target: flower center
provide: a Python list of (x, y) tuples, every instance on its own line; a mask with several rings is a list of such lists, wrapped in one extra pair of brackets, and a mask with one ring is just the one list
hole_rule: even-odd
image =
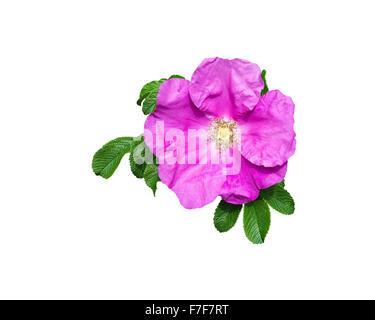
[(230, 120), (225, 120), (222, 118), (217, 118), (212, 120), (210, 126), (208, 136), (209, 141), (215, 142), (217, 148), (221, 150), (225, 150), (232, 146), (237, 142), (237, 122)]
[(231, 130), (229, 128), (225, 127), (224, 128), (220, 127), (218, 130), (217, 134), (218, 138), (224, 140), (228, 140), (232, 134)]

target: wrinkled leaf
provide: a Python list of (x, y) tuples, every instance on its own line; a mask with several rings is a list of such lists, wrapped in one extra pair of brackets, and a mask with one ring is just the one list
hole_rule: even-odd
[(154, 164), (147, 164), (144, 171), (144, 178), (147, 186), (149, 186), (152, 190), (155, 197), (155, 195), (157, 187), (157, 182), (160, 181), (158, 174), (158, 166)]
[(221, 200), (215, 211), (214, 218), (214, 224), (216, 228), (219, 232), (225, 232), (231, 229), (235, 224), (241, 211), (242, 207), (242, 205), (238, 205), (229, 203), (223, 200)]
[(122, 137), (113, 140), (109, 142), (96, 152), (93, 158), (92, 163), (92, 168), (95, 174), (107, 179), (107, 178), (111, 177), (121, 161), (121, 160), (126, 153), (130, 152), (133, 140), (133, 137)]
[(132, 149), (129, 158), (130, 167), (133, 174), (138, 178), (143, 178), (144, 176), (144, 171), (146, 166), (145, 159), (145, 153), (146, 147), (142, 136), (142, 138), (133, 142)]
[[(157, 98), (159, 90), (161, 84), (168, 80), (167, 78), (163, 78), (161, 79), (156, 81), (152, 81), (146, 84), (142, 89), (140, 93), (139, 99), (137, 101), (138, 106), (142, 106), (142, 110), (145, 115), (151, 114), (155, 111), (157, 102)], [(175, 78), (180, 78), (184, 79), (185, 78), (179, 75), (173, 75), (168, 78), (170, 79)]]
[(287, 190), (285, 190), (281, 184), (277, 184), (269, 188), (260, 191), (260, 196), (275, 210), (283, 214), (289, 215), (294, 213), (295, 208), (295, 204), (293, 199)]
[(270, 211), (268, 205), (263, 199), (259, 198), (254, 201), (248, 203), (244, 205), (244, 216), (243, 220), (245, 233), (248, 239), (255, 244), (260, 244), (264, 243), (265, 238), (268, 232), (270, 225)]

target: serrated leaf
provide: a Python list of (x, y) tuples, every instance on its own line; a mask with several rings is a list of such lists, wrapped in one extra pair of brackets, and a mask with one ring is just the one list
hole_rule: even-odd
[(152, 113), (155, 111), (157, 102), (158, 91), (153, 91), (155, 92), (151, 92), (145, 99), (142, 106), (142, 110), (145, 115), (147, 115)]
[(133, 140), (133, 137), (120, 137), (109, 142), (96, 152), (93, 158), (92, 163), (92, 168), (95, 174), (107, 179), (107, 178), (111, 177), (121, 161), (121, 160), (126, 153), (130, 152)]
[(141, 88), (140, 96), (137, 102), (138, 105), (141, 106), (143, 101), (147, 98), (147, 96), (153, 92), (157, 91), (158, 92), (160, 85), (167, 79), (161, 79), (157, 81), (152, 81), (143, 86), (142, 90)]
[(295, 208), (295, 204), (293, 199), (289, 192), (283, 188), (281, 184), (277, 184), (269, 188), (260, 191), (260, 196), (275, 210), (283, 214), (289, 215), (294, 213)]
[(129, 158), (130, 167), (133, 174), (138, 178), (143, 178), (144, 176), (144, 171), (146, 166), (145, 159), (145, 153), (146, 147), (144, 142), (143, 141), (143, 137), (134, 140)]
[(216, 228), (219, 232), (225, 232), (231, 229), (235, 224), (241, 211), (242, 207), (242, 205), (238, 205), (229, 203), (223, 200), (221, 200), (215, 211), (214, 218), (214, 224)]
[(140, 96), (137, 102), (137, 104), (141, 106), (142, 104), (142, 110), (145, 115), (152, 113), (156, 109), (157, 97), (159, 90), (161, 84), (167, 80), (167, 79), (163, 78), (159, 80), (147, 83), (142, 89), (140, 93)]
[(262, 96), (269, 91), (269, 90), (266, 79), (266, 70), (262, 70), (261, 77), (264, 83), (264, 87), (261, 92), (261, 96)]
[(270, 211), (268, 205), (263, 199), (259, 198), (256, 200), (248, 203), (244, 205), (244, 215), (243, 220), (245, 233), (248, 239), (255, 244), (259, 244), (264, 243), (265, 238), (268, 232), (270, 225)]
[(154, 164), (147, 164), (144, 171), (144, 178), (147, 186), (149, 186), (152, 190), (155, 197), (155, 195), (157, 187), (157, 182), (160, 181), (158, 174), (158, 166)]
[(131, 171), (137, 178), (143, 178), (144, 176), (144, 172), (146, 165), (145, 163), (141, 164), (138, 164), (134, 159), (134, 154), (132, 151), (130, 154), (129, 160)]
[(145, 115), (146, 115), (150, 114), (155, 111), (157, 102), (157, 96), (159, 91), (160, 85), (166, 81), (167, 80), (174, 78), (180, 78), (184, 79), (185, 78), (179, 75), (173, 75), (168, 78), (163, 78), (159, 80), (152, 81), (146, 84), (141, 90), (139, 99), (137, 101), (137, 105), (142, 106), (142, 110)]

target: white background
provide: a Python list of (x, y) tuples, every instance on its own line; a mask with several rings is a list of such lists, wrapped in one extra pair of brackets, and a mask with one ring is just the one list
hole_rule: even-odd
[[(236, 298), (243, 299), (278, 298), (375, 298), (375, 282), (374, 137), (375, 102), (374, 93), (374, 1), (178, 1), (0, 1), (0, 155), (0, 298), (103, 298), (126, 299)], [(226, 234), (219, 234), (212, 225), (213, 213), (219, 199), (205, 208), (191, 211), (182, 208), (173, 192), (160, 183), (156, 199), (143, 182), (131, 175), (126, 156), (113, 177), (106, 181), (91, 172), (91, 159), (96, 150), (112, 138), (141, 134), (145, 118), (135, 102), (143, 83), (177, 73), (189, 78), (202, 59), (213, 56), (247, 59), (268, 70), (269, 87), (291, 96), (296, 104), (297, 151), (290, 161), (286, 183), (297, 204), (294, 216), (286, 216), (273, 212), (270, 231), (264, 245), (252, 245), (243, 234), (242, 219)]]

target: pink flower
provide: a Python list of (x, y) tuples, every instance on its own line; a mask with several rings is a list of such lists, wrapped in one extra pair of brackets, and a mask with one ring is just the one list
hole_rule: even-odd
[[(256, 64), (240, 59), (229, 60), (217, 58), (204, 59), (194, 73), (191, 81), (175, 78), (165, 81), (159, 88), (156, 110), (146, 119), (144, 138), (146, 144), (160, 160), (159, 169), (160, 180), (175, 192), (182, 205), (188, 209), (201, 207), (215, 200), (218, 195), (229, 203), (238, 204), (246, 203), (257, 198), (260, 190), (282, 181), (287, 171), (287, 160), (294, 154), (296, 143), (293, 127), (294, 104), (291, 98), (284, 95), (278, 90), (270, 91), (260, 97), (260, 93), (264, 86), (260, 68)], [(192, 140), (189, 136), (189, 130), (199, 132), (198, 137), (207, 142), (207, 147), (189, 144)], [(234, 174), (229, 174), (224, 170), (229, 167), (228, 159), (237, 158), (240, 169)], [(178, 134), (184, 134), (184, 139), (176, 138)], [(176, 161), (169, 161), (175, 155)]]

